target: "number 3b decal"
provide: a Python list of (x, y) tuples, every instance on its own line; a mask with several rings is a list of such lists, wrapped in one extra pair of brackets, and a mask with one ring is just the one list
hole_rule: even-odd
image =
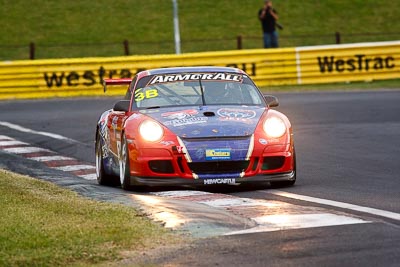
[(144, 93), (141, 88), (137, 90), (136, 89), (135, 96), (135, 101), (138, 102), (139, 102), (145, 99), (154, 98), (158, 96), (158, 90), (156, 89), (147, 89)]

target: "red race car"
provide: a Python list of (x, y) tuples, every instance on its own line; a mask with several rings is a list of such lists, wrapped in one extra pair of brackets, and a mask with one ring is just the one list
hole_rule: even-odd
[(278, 99), (272, 96), (263, 96), (249, 76), (243, 70), (223, 67), (183, 67), (147, 70), (139, 73), (132, 79), (105, 79), (105, 86), (126, 84), (128, 88), (124, 99), (117, 102), (113, 108), (104, 112), (97, 123), (95, 148), (97, 179), (99, 184), (106, 185), (121, 184), (122, 188), (127, 189), (142, 185), (201, 185), (234, 184), (249, 182), (268, 182), (285, 186), (293, 185), (296, 180), (296, 160), (291, 123), (285, 115), (270, 108), (278, 106)]

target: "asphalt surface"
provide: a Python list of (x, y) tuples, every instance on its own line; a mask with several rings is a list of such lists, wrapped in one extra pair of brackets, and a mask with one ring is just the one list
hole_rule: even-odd
[[(286, 192), (361, 206), (400, 214), (399, 156), (400, 148), (400, 90), (361, 92), (277, 93), (280, 103), (278, 110), (285, 113), (291, 121), (294, 129), (298, 168), (297, 181), (295, 187), (279, 189)], [(400, 221), (372, 214), (353, 211), (338, 207), (329, 207), (325, 205), (290, 199), (268, 193), (271, 188), (267, 187), (217, 188), (210, 191), (236, 197), (274, 201), (282, 201), (300, 206), (314, 206), (357, 216), (372, 223), (299, 229), (202, 238), (180, 250), (141, 260), (159, 265), (184, 266), (208, 266), (212, 265), (227, 266), (371, 266), (397, 266), (400, 261)], [(35, 133), (26, 133), (0, 125), (0, 135), (6, 135), (22, 141), (55, 151), (62, 155), (73, 157), (83, 162), (94, 164), (94, 137), (96, 122), (102, 111), (111, 108), (118, 98), (86, 98), (82, 99), (64, 99), (0, 102), (0, 122), (10, 122), (36, 131), (58, 134), (77, 141), (63, 141)], [(0, 167), (35, 176), (41, 174), (51, 180), (61, 173), (45, 174), (39, 165), (8, 154), (0, 153)], [(99, 198), (112, 199), (122, 202), (133, 192), (125, 192), (118, 188), (99, 187), (92, 182), (69, 183), (71, 187)], [(157, 191), (171, 190), (162, 188)]]

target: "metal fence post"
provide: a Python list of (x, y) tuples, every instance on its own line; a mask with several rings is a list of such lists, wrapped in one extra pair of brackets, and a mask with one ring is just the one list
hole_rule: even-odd
[(340, 44), (341, 42), (341, 37), (340, 32), (336, 32), (335, 34), (336, 44)]
[(29, 52), (30, 57), (28, 57), (32, 60), (35, 59), (35, 45), (32, 41), (29, 45), (29, 49), (30, 53)]
[(128, 55), (130, 54), (129, 49), (129, 44), (128, 40), (124, 40), (123, 44), (124, 46), (125, 55), (129, 56)]
[(240, 50), (241, 50), (243, 46), (242, 45), (242, 39), (243, 39), (242, 35), (238, 35), (237, 38), (237, 49)]

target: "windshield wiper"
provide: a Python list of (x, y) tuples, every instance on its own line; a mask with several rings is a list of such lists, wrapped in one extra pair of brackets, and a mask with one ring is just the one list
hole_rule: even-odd
[(144, 108), (146, 109), (157, 109), (161, 107), (159, 106), (153, 106), (149, 107)]

